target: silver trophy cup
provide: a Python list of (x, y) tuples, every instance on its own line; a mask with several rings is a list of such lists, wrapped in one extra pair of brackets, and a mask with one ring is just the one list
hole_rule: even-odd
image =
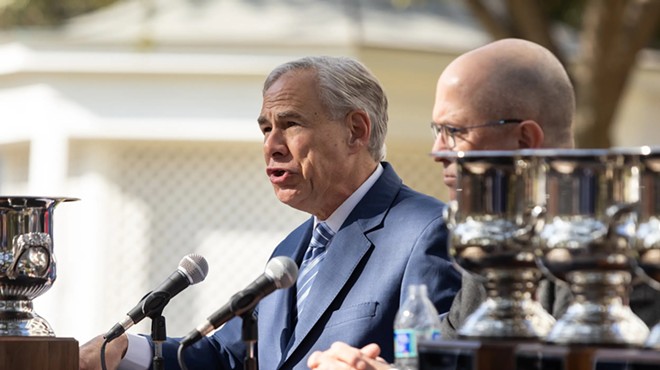
[(56, 279), (56, 263), (53, 248), (53, 210), (61, 202), (78, 200), (74, 198), (18, 197), (0, 197), (0, 336), (55, 336), (54, 332), (47, 321), (34, 312), (32, 300), (47, 291)]
[(537, 238), (541, 264), (549, 275), (568, 283), (574, 297), (566, 312), (557, 322), (547, 337), (548, 342), (563, 344), (584, 344), (640, 346), (648, 335), (648, 328), (631, 310), (627, 303), (636, 259), (632, 244), (635, 231), (635, 219), (638, 197), (637, 184), (639, 179), (636, 165), (630, 162), (631, 156), (615, 155), (606, 150), (561, 149), (557, 150), (538, 150), (532, 155), (538, 161), (540, 181), (545, 182), (545, 212), (537, 224)]
[[(639, 177), (639, 201), (635, 248), (638, 254), (638, 274), (644, 281), (656, 290), (660, 290), (660, 148), (641, 147), (637, 149), (620, 150), (624, 155), (628, 155), (638, 159)], [(660, 323), (657, 323), (652, 329), (646, 341), (645, 346), (660, 350)]]
[(454, 153), (457, 166), (457, 198), (449, 203), (445, 216), (450, 233), (449, 250), (454, 262), (483, 281), (488, 297), (467, 319), (458, 331), (460, 336), (474, 338), (501, 338), (531, 340), (542, 339), (547, 335), (555, 321), (533, 297), (542, 274), (535, 261), (534, 247), (531, 242), (534, 228), (530, 220), (530, 212), (537, 202), (537, 185), (528, 181), (536, 181), (536, 177), (529, 174), (535, 172), (513, 151), (472, 151)]

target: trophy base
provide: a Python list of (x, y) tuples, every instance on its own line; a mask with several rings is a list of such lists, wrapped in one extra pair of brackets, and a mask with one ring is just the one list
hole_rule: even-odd
[(566, 345), (572, 344), (587, 345), (601, 345), (631, 347), (641, 347), (649, 335), (649, 329), (642, 320), (633, 313), (629, 306), (618, 304), (613, 304), (606, 306), (588, 302), (571, 304), (566, 312), (556, 323), (548, 335), (546, 341), (550, 343)]
[(644, 347), (653, 349), (658, 350), (660, 350), (660, 323), (658, 323), (651, 329), (650, 333), (645, 342)]
[(501, 370), (505, 369), (526, 370), (657, 370), (660, 366), (660, 352), (648, 349), (618, 348), (599, 346), (573, 345), (569, 346), (504, 340), (484, 340), (430, 341), (418, 342), (419, 360), (419, 370)]
[(32, 310), (32, 301), (0, 301), (0, 337), (10, 336), (27, 337), (31, 336), (54, 337), (55, 333), (47, 321)]
[(649, 350), (626, 348), (611, 348), (600, 346), (587, 346), (573, 345), (569, 346), (536, 344), (521, 344), (517, 349), (515, 355), (515, 370), (592, 370), (596, 369), (613, 370), (654, 370), (660, 367), (660, 352)]
[(492, 370), (515, 369), (515, 351), (520, 342), (506, 340), (490, 341), (465, 340), (447, 341), (421, 341), (418, 343), (419, 363), (419, 370)]
[(460, 336), (468, 339), (485, 338), (498, 338), (514, 340), (529, 340), (544, 339), (553, 327), (555, 320), (550, 314), (545, 311), (539, 303), (531, 299), (516, 301), (498, 298), (488, 298), (466, 320), (458, 332)]

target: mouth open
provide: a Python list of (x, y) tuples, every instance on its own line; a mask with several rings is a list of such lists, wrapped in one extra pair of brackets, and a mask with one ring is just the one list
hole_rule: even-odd
[(273, 168), (267, 170), (267, 174), (271, 181), (275, 184), (280, 184), (285, 181), (289, 176), (290, 173), (285, 169), (279, 168)]

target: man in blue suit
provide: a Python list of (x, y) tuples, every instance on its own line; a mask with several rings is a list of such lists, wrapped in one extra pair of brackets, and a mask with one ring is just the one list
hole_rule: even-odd
[[(311, 57), (284, 64), (271, 72), (264, 83), (262, 107), (258, 122), (264, 137), (263, 149), (267, 175), (279, 201), (313, 216), (298, 227), (277, 246), (272, 256), (289, 256), (301, 264), (316, 225), (323, 224), (330, 240), (318, 265), (309, 290), (304, 289), (300, 276), (296, 287), (276, 291), (262, 300), (256, 307), (259, 328), (258, 361), (261, 370), (306, 369), (307, 358), (314, 351), (326, 349), (334, 342), (341, 341), (359, 347), (373, 342), (379, 345), (386, 360), (393, 361), (393, 322), (409, 284), (427, 284), (430, 299), (441, 313), (447, 312), (460, 285), (460, 275), (449, 262), (446, 246), (447, 232), (441, 216), (444, 205), (436, 199), (416, 192), (404, 185), (389, 163), (383, 162), (385, 151), (384, 144), (387, 128), (387, 99), (378, 81), (362, 64), (349, 58)], [(244, 367), (245, 346), (241, 338), (241, 318), (236, 318), (214, 333), (185, 350), (185, 361), (189, 369), (239, 369)], [(149, 362), (130, 367), (126, 365), (147, 339), (123, 336), (108, 345), (106, 360), (110, 368), (116, 367), (124, 356), (120, 369), (147, 369)], [(102, 339), (97, 337), (81, 348), (80, 369), (96, 369), (100, 367), (99, 350)], [(179, 369), (175, 353), (179, 342), (170, 338), (163, 348), (167, 369)], [(297, 308), (301, 295), (304, 290), (304, 307)]]

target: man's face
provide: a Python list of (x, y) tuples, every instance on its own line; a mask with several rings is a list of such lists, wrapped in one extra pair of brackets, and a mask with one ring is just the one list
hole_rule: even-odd
[(346, 178), (349, 172), (347, 141), (349, 136), (349, 130), (343, 121), (330, 120), (318, 96), (315, 71), (299, 70), (285, 73), (264, 93), (262, 107), (258, 122), (264, 137), (264, 158), (267, 166), (266, 171), (278, 199), (291, 207), (319, 216), (330, 203), (335, 202), (338, 197), (345, 197), (341, 179)]
[[(474, 97), (471, 91), (479, 86), (475, 81), (479, 77), (458, 68), (448, 68), (441, 76), (438, 82), (432, 119), (435, 124), (447, 125), (458, 129), (472, 126), (481, 125), (487, 122), (510, 117), (489, 117), (482, 114), (475, 108)], [(511, 150), (518, 149), (518, 140), (515, 131), (515, 125), (505, 125), (500, 127), (485, 127), (456, 132), (454, 136), (456, 144), (452, 147), (444, 135), (438, 135), (432, 147), (432, 151)], [(455, 162), (440, 158), (434, 159), (442, 163), (444, 168), (444, 183), (449, 189), (450, 199), (456, 199), (456, 166)]]

